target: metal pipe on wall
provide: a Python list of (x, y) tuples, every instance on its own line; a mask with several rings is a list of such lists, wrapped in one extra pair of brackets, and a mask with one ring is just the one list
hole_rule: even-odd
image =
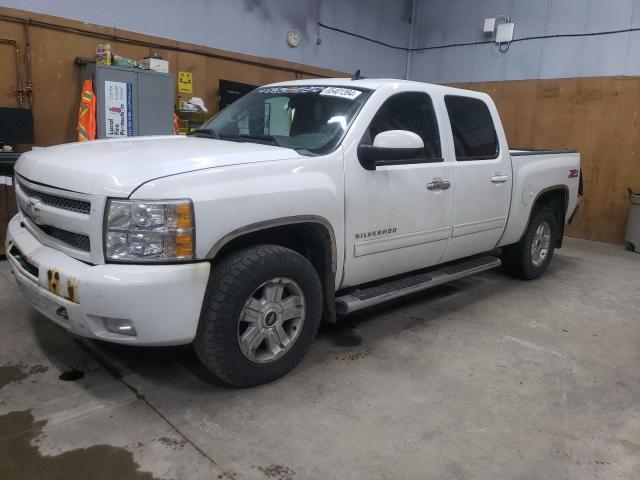
[(32, 109), (33, 105), (33, 87), (32, 80), (31, 57), (31, 47), (29, 31), (29, 23), (28, 21), (24, 23), (25, 50), (26, 66), (26, 85), (24, 86), (29, 105)]
[(16, 75), (16, 93), (18, 106), (22, 107), (24, 103), (25, 90), (24, 89), (21, 68), (20, 54), (20, 50), (19, 45), (17, 41), (13, 39), (4, 38), (0, 38), (0, 43), (7, 44), (13, 46), (15, 51)]
[(412, 56), (413, 52), (410, 50), (414, 48), (414, 43), (416, 26), (418, 17), (418, 9), (420, 8), (421, 0), (412, 0), (411, 7), (410, 20), (409, 43), (409, 49), (407, 53), (405, 73), (404, 79), (409, 81), (411, 73), (411, 66)]

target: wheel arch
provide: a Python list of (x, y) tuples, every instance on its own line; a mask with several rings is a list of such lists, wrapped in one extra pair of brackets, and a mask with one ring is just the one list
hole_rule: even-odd
[(323, 292), (323, 320), (332, 322), (336, 320), (335, 307), (335, 281), (337, 269), (337, 247), (334, 229), (329, 221), (322, 217), (311, 215), (284, 217), (260, 222), (245, 226), (227, 234), (217, 241), (209, 251), (206, 258), (214, 264), (219, 259), (236, 250), (259, 244), (275, 244), (296, 251), (308, 259), (318, 273), (322, 284)]
[(559, 230), (556, 240), (556, 247), (560, 248), (562, 245), (569, 195), (569, 188), (565, 185), (554, 185), (541, 190), (537, 195), (530, 210), (528, 219), (524, 230), (519, 240), (520, 242), (525, 234), (536, 211), (544, 205), (551, 205), (556, 213), (556, 217)]

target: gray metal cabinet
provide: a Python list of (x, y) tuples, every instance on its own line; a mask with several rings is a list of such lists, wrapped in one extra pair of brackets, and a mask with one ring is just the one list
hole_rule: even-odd
[[(147, 135), (168, 134), (172, 133), (173, 127), (174, 103), (174, 95), (175, 83), (173, 75), (153, 73), (144, 73), (138, 75), (144, 79), (138, 83), (138, 101), (139, 105), (149, 106), (144, 108), (138, 108), (138, 135)], [(170, 97), (170, 101), (165, 100)], [(158, 99), (164, 99), (159, 102)]]
[(97, 138), (119, 138), (131, 136), (172, 134), (173, 130), (173, 117), (175, 97), (175, 80), (173, 75), (123, 67), (89, 63), (82, 67), (81, 80), (89, 79), (93, 80), (97, 103), (96, 111), (97, 123)]

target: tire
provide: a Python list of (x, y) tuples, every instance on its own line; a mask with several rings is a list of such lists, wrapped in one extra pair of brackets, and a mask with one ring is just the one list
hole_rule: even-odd
[[(546, 270), (553, 256), (558, 229), (557, 218), (553, 209), (548, 206), (543, 206), (535, 212), (520, 242), (503, 248), (502, 258), (504, 270), (515, 277), (528, 280), (539, 278)], [(549, 230), (548, 247), (545, 255), (538, 251), (534, 243), (543, 247), (546, 241), (540, 239), (540, 229), (545, 230), (547, 225)]]
[(272, 381), (291, 371), (302, 358), (316, 335), (322, 314), (322, 286), (317, 272), (307, 259), (293, 250), (273, 245), (257, 245), (231, 254), (214, 265), (205, 296), (200, 320), (193, 346), (198, 358), (217, 378), (230, 385), (238, 387), (251, 387)]

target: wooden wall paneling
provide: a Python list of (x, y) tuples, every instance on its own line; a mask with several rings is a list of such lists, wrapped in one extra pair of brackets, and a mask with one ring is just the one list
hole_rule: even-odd
[(36, 145), (49, 145), (74, 141), (79, 101), (80, 83), (78, 68), (74, 66), (75, 57), (94, 57), (96, 41), (85, 36), (38, 27), (30, 26), (33, 89), (33, 104)]
[[(2, 73), (0, 76), (0, 106), (9, 107), (14, 107), (18, 105), (16, 96), (17, 80), (15, 52), (14, 46), (9, 44), (0, 43), (0, 70)], [(13, 23), (0, 21), (0, 38), (15, 40), (19, 43), (21, 60), (23, 59), (24, 51), (24, 33), (22, 25)], [(23, 70), (23, 80), (26, 78)]]
[(229, 61), (216, 59), (208, 62), (205, 67), (204, 74), (207, 89), (206, 93), (209, 100), (207, 104), (213, 112), (217, 110), (219, 91), (218, 92), (219, 82), (222, 79), (256, 85), (262, 85), (279, 81), (294, 79), (295, 75), (293, 73), (276, 70), (269, 70), (253, 66), (234, 63)]
[(7, 221), (9, 220), (18, 213), (18, 208), (16, 200), (15, 185), (14, 181), (11, 186), (6, 186), (7, 198)]
[(627, 187), (640, 191), (640, 167), (638, 137), (640, 125), (640, 78), (593, 78), (519, 81), (462, 84), (458, 86), (486, 92), (494, 98), (500, 112), (510, 144), (516, 147), (549, 148), (576, 148), (581, 154), (585, 193), (580, 210), (574, 222), (567, 230), (566, 234), (589, 239), (622, 244), (628, 211)]
[[(175, 74), (177, 75), (177, 71), (187, 71), (192, 73), (193, 87), (193, 93), (191, 94), (176, 92), (176, 96), (180, 96), (187, 100), (193, 96), (202, 98), (209, 111), (213, 113), (216, 102), (214, 100), (216, 96), (217, 82), (209, 72), (207, 67), (211, 64), (216, 62), (216, 60), (193, 54), (189, 54), (178, 52), (174, 67), (176, 70)], [(215, 69), (214, 74), (219, 72), (219, 69)]]

